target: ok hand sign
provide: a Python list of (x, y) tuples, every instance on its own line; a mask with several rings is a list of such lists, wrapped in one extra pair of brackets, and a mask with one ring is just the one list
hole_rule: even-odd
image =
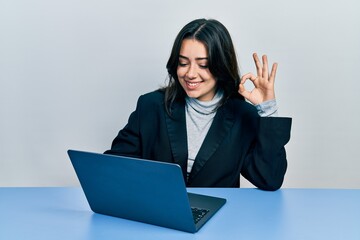
[[(256, 53), (254, 53), (253, 56), (255, 63), (257, 71), (257, 76), (250, 72), (242, 76), (241, 79), (238, 92), (245, 98), (253, 104), (256, 105), (269, 100), (275, 99), (274, 84), (277, 67), (277, 63), (273, 64), (270, 75), (268, 71), (268, 62), (266, 54), (262, 56), (262, 65)], [(245, 89), (244, 84), (248, 79), (252, 81), (255, 87), (251, 92)]]

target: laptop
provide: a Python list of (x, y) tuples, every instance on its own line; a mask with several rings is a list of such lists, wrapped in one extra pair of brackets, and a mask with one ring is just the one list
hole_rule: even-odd
[(197, 232), (225, 203), (227, 199), (216, 197), (196, 194), (187, 192), (181, 168), (180, 166), (176, 164), (119, 156), (95, 153), (73, 150), (68, 150), (68, 154), (76, 173), (91, 209), (93, 212), (165, 227), (193, 233)]

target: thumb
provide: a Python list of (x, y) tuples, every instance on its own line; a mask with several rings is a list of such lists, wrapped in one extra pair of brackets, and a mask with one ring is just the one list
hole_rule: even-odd
[(244, 98), (248, 98), (250, 94), (250, 92), (248, 92), (245, 88), (244, 84), (242, 82), (241, 84), (240, 82), (239, 87), (238, 93), (244, 97)]

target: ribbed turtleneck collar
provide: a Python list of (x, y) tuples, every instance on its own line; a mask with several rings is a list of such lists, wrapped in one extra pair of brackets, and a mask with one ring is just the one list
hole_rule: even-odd
[(186, 100), (186, 104), (198, 113), (205, 115), (208, 115), (213, 113), (216, 112), (218, 105), (218, 104), (221, 100), (223, 96), (223, 90), (219, 89), (216, 93), (212, 100), (208, 101), (201, 101), (195, 98), (186, 97), (185, 100)]

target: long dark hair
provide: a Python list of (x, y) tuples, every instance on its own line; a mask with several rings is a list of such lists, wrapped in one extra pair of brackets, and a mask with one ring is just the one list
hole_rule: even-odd
[(182, 41), (185, 39), (194, 39), (203, 43), (207, 49), (208, 57), (208, 64), (209, 70), (216, 80), (217, 82), (217, 88), (223, 89), (224, 93), (223, 99), (219, 102), (221, 106), (228, 98), (235, 96), (244, 100), (244, 98), (237, 92), (240, 78), (237, 60), (233, 44), (229, 33), (225, 26), (218, 21), (213, 19), (196, 19), (184, 26), (178, 34), (176, 38), (168, 61), (166, 67), (168, 71), (168, 85), (163, 89), (165, 92), (165, 107), (168, 114), (171, 115), (171, 104), (177, 99), (185, 98), (186, 94), (179, 82), (177, 75), (177, 69), (179, 61), (179, 57)]

